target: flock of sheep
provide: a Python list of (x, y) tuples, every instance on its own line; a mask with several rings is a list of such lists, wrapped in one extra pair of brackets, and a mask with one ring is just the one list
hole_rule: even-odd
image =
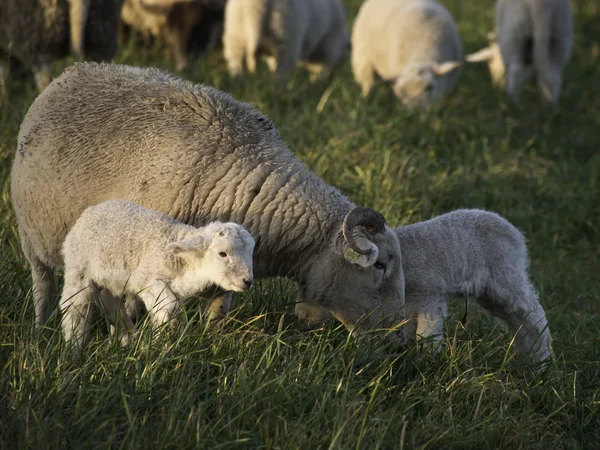
[[(538, 360), (549, 359), (551, 338), (543, 308), (527, 273), (528, 259), (524, 236), (498, 214), (480, 210), (458, 210), (421, 223), (391, 228), (381, 214), (370, 208), (357, 206), (306, 168), (285, 145), (273, 123), (253, 107), (209, 86), (197, 85), (161, 70), (104, 63), (75, 64), (45, 87), (50, 61), (69, 49), (87, 58), (97, 42), (90, 30), (113, 30), (113, 10), (120, 11), (120, 0), (67, 0), (56, 2), (55, 17), (29, 36), (30, 41), (52, 29), (45, 46), (28, 47), (14, 38), (16, 31), (0, 27), (0, 31), (14, 40), (3, 50), (33, 69), (41, 91), (22, 122), (11, 177), (11, 194), (23, 250), (31, 266), (36, 323), (42, 326), (48, 319), (55, 290), (54, 270), (64, 269), (65, 279), (60, 305), (64, 337), (80, 352), (85, 345), (93, 306), (100, 303), (111, 325), (127, 343), (143, 303), (153, 326), (172, 320), (186, 297), (214, 289), (207, 315), (211, 321), (221, 319), (229, 310), (232, 292), (249, 289), (255, 278), (285, 276), (298, 283), (296, 317), (312, 327), (334, 316), (349, 329), (358, 331), (393, 326), (406, 317), (402, 338), (427, 337), (440, 341), (449, 301), (455, 295), (469, 296), (512, 331), (518, 350)], [(352, 68), (365, 96), (379, 79), (392, 84), (395, 95), (408, 107), (429, 107), (451, 89), (463, 60), (462, 46), (449, 11), (432, 0), (366, 0), (359, 11), (352, 35)], [(255, 71), (258, 57), (262, 55), (280, 80), (285, 81), (300, 60), (318, 79), (346, 60), (351, 49), (340, 0), (229, 0), (224, 6), (223, 52), (233, 76)], [(572, 49), (572, 20), (569, 0), (498, 0), (496, 10), (496, 42), (466, 59), (488, 60), (494, 81), (505, 83), (509, 95), (516, 97), (526, 76), (535, 70), (544, 99), (557, 103), (563, 70)], [(174, 16), (194, 16), (184, 12), (195, 3), (185, 0), (126, 0), (123, 15), (130, 2), (165, 19), (151, 33), (173, 26), (173, 4), (184, 9)], [(0, 24), (23, 24), (14, 5), (0, 12)], [(186, 64), (180, 33), (173, 53), (178, 64)], [(103, 34), (106, 52), (114, 51), (116, 32)], [(42, 3), (26, 0), (23, 7), (36, 17)], [(98, 8), (111, 4), (101, 15)]]

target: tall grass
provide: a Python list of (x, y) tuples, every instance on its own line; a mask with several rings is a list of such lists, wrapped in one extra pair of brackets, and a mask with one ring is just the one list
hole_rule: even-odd
[[(597, 24), (600, 7), (594, 0), (574, 1), (576, 41), (572, 62), (568, 68), (560, 106), (555, 112), (542, 105), (532, 84), (519, 106), (492, 89), (485, 66), (465, 66), (456, 89), (441, 106), (427, 116), (405, 112), (384, 86), (363, 100), (348, 65), (338, 72), (321, 112), (316, 111), (327, 85), (310, 85), (307, 74), (298, 69), (287, 88), (277, 86), (264, 66), (243, 85), (229, 78), (220, 53), (195, 62), (182, 76), (198, 82), (211, 84), (261, 109), (274, 120), (287, 144), (317, 174), (346, 193), (354, 202), (379, 209), (393, 225), (423, 220), (455, 208), (478, 207), (498, 211), (526, 233), (531, 259), (531, 274), (550, 322), (556, 359), (543, 370), (515, 357), (510, 336), (486, 315), (471, 309), (465, 327), (457, 320), (464, 311), (461, 301), (454, 304), (441, 353), (414, 346), (399, 350), (376, 339), (355, 340), (335, 323), (307, 333), (299, 328), (293, 316), (294, 284), (286, 280), (262, 280), (250, 293), (234, 297), (234, 311), (218, 331), (206, 331), (198, 313), (206, 303), (198, 299), (188, 305), (188, 323), (156, 342), (146, 331), (133, 347), (121, 348), (109, 337), (101, 317), (94, 326), (95, 336), (83, 361), (74, 365), (61, 340), (56, 316), (43, 331), (34, 330), (30, 275), (21, 251), (9, 198), (9, 174), (20, 122), (36, 95), (30, 75), (13, 72), (0, 112), (0, 448), (354, 448), (540, 448), (591, 449), (600, 446), (600, 133), (600, 28)], [(485, 45), (485, 35), (492, 25), (492, 2), (451, 1), (445, 2), (457, 20), (467, 53)], [(130, 43), (119, 51), (116, 62), (171, 68), (155, 51), (141, 49)], [(348, 0), (346, 4), (351, 25), (360, 1)], [(72, 61), (63, 61), (55, 66), (56, 75)]]

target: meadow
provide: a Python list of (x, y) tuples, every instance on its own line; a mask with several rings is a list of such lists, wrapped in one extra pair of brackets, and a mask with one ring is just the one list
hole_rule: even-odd
[[(265, 65), (243, 84), (229, 77), (220, 51), (194, 62), (181, 76), (214, 86), (258, 108), (273, 119), (287, 145), (316, 173), (361, 205), (377, 208), (392, 226), (424, 220), (457, 208), (483, 208), (499, 212), (526, 234), (531, 260), (531, 276), (547, 314), (553, 338), (554, 360), (542, 368), (514, 355), (510, 335), (484, 313), (470, 306), (465, 324), (460, 323), (465, 303), (458, 298), (452, 305), (442, 352), (433, 353), (415, 344), (399, 350), (377, 338), (357, 341), (335, 322), (313, 331), (303, 331), (294, 318), (295, 285), (286, 279), (260, 280), (248, 294), (234, 296), (233, 312), (218, 331), (206, 330), (199, 314), (206, 302), (194, 298), (187, 309), (188, 323), (157, 342), (145, 331), (132, 347), (122, 348), (108, 334), (100, 316), (86, 358), (74, 365), (61, 339), (57, 314), (43, 331), (34, 330), (30, 273), (20, 246), (10, 199), (9, 178), (19, 126), (36, 93), (32, 77), (15, 69), (0, 110), (0, 448), (84, 448), (447, 449), (524, 448), (591, 449), (600, 446), (600, 93), (600, 4), (594, 0), (575, 0), (575, 50), (566, 74), (559, 109), (543, 106), (532, 82), (519, 104), (510, 103), (503, 94), (492, 89), (486, 65), (464, 66), (457, 86), (444, 103), (427, 115), (403, 110), (384, 85), (363, 100), (347, 63), (329, 84), (310, 84), (307, 73), (299, 68), (285, 89), (275, 84)], [(456, 20), (467, 53), (486, 45), (486, 34), (492, 27), (493, 1), (445, 1)], [(139, 48), (132, 39), (116, 54), (115, 62), (134, 65), (153, 65), (174, 71), (157, 50)], [(345, 0), (350, 26), (361, 1)], [(56, 63), (55, 77), (73, 60)]]

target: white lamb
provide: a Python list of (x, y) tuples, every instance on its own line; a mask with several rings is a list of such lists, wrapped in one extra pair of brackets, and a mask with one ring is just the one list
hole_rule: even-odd
[(487, 61), (494, 85), (505, 88), (509, 96), (517, 100), (525, 82), (535, 71), (538, 85), (544, 99), (554, 105), (558, 103), (562, 82), (562, 75), (571, 55), (573, 43), (573, 14), (569, 0), (498, 0), (495, 9), (495, 33), (488, 35), (491, 41), (489, 46), (465, 58), (470, 62)]
[[(550, 347), (551, 338), (544, 310), (538, 300), (538, 294), (527, 276), (528, 258), (524, 236), (509, 221), (494, 213), (475, 209), (471, 210), (457, 210), (424, 222), (396, 228), (403, 255), (403, 268), (405, 277), (406, 311), (409, 322), (405, 331), (410, 336), (432, 337), (436, 342), (442, 338), (444, 320), (447, 315), (449, 300), (455, 296), (468, 296), (506, 325), (516, 334), (515, 343), (521, 353), (533, 355), (534, 359), (545, 360), (551, 356)], [(313, 325), (323, 322), (327, 317), (326, 312), (315, 305), (305, 302), (301, 288), (295, 314), (302, 322)]]
[(426, 109), (434, 104), (451, 90), (457, 81), (463, 58), (462, 44), (453, 18), (444, 6), (432, 0), (366, 0), (361, 7), (353, 27), (352, 40), (352, 68), (356, 82), (361, 86), (363, 95), (367, 96), (374, 85), (377, 77), (392, 84), (394, 93), (407, 107)]
[[(85, 209), (65, 238), (63, 249), (65, 268), (65, 281), (60, 304), (63, 333), (67, 342), (73, 342), (76, 349), (81, 349), (86, 341), (94, 296), (102, 288), (112, 295), (101, 295), (100, 300), (112, 324), (116, 321), (117, 309), (124, 310), (122, 302), (108, 300), (125, 295), (132, 303), (137, 296), (145, 305), (152, 323), (155, 327), (169, 320), (180, 306), (183, 298), (202, 292), (214, 284), (228, 291), (243, 291), (249, 289), (253, 282), (252, 260), (254, 240), (240, 224), (215, 222), (199, 228), (184, 224), (156, 211), (147, 209), (133, 202), (121, 200), (111, 200)], [(128, 330), (133, 326), (129, 318), (123, 313), (120, 326)]]
[(345, 15), (340, 0), (229, 0), (226, 4), (223, 43), (224, 53), (231, 75), (243, 77), (245, 70), (254, 74), (256, 67), (256, 58), (261, 55), (268, 56), (267, 63), (271, 71), (276, 73), (280, 81), (286, 81), (300, 59), (311, 72), (311, 79), (324, 76), (347, 59), (350, 48), (350, 42), (345, 23)]

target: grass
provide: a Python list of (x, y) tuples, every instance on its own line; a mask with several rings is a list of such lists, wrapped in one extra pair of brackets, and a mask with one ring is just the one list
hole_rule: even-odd
[[(456, 208), (481, 207), (499, 212), (526, 233), (531, 259), (531, 275), (549, 319), (557, 358), (543, 370), (515, 357), (510, 346), (511, 337), (484, 314), (471, 309), (465, 326), (460, 325), (462, 302), (454, 303), (443, 350), (436, 354), (415, 346), (399, 352), (377, 340), (356, 341), (335, 323), (311, 332), (301, 332), (293, 317), (294, 284), (285, 280), (263, 280), (248, 294), (235, 296), (233, 313), (218, 333), (205, 331), (198, 312), (205, 303), (196, 299), (187, 310), (188, 323), (156, 343), (147, 332), (134, 347), (121, 349), (99, 319), (86, 359), (74, 366), (64, 348), (55, 317), (41, 333), (34, 330), (30, 275), (20, 248), (9, 198), (9, 176), (19, 125), (36, 94), (31, 76), (13, 73), (0, 113), (0, 448), (357, 448), (449, 448), (453, 449), (526, 448), (596, 449), (600, 440), (600, 174), (600, 86), (600, 29), (596, 23), (600, 7), (594, 0), (575, 1), (575, 47), (558, 111), (548, 111), (531, 85), (519, 107), (492, 89), (486, 67), (465, 66), (455, 90), (440, 107), (427, 116), (404, 112), (384, 86), (363, 100), (348, 65), (338, 72), (321, 113), (315, 111), (327, 86), (310, 84), (306, 73), (298, 69), (286, 90), (275, 85), (265, 67), (243, 85), (231, 80), (219, 53), (197, 61), (182, 75), (197, 82), (211, 84), (261, 109), (274, 120), (288, 146), (320, 176), (346, 193), (357, 203), (379, 209), (393, 225), (423, 220)], [(492, 23), (492, 2), (450, 1), (445, 2), (457, 20), (466, 52), (480, 48)], [(116, 62), (172, 68), (155, 52), (128, 45), (118, 52)], [(347, 0), (349, 23), (354, 19), (360, 1)], [(56, 75), (71, 61), (61, 61), (55, 67)]]

